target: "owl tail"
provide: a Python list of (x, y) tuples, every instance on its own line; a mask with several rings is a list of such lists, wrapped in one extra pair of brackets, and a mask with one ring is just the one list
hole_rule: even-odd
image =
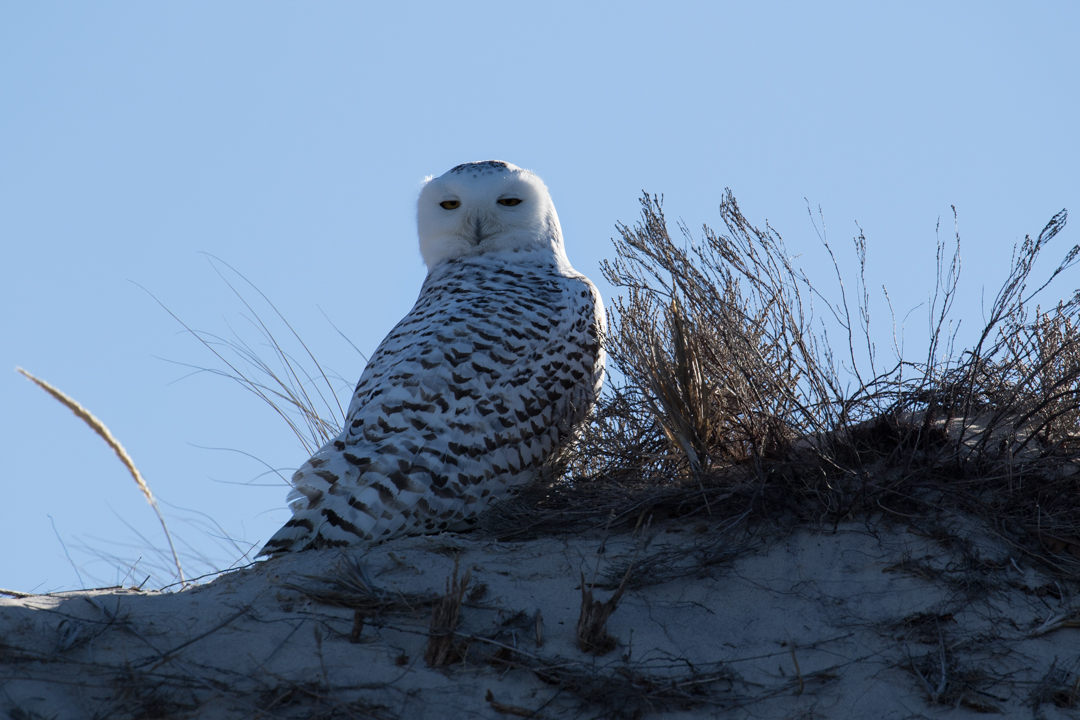
[(269, 556), (282, 552), (295, 552), (310, 546), (314, 533), (314, 525), (310, 519), (298, 514), (291, 519), (270, 538), (255, 557)]

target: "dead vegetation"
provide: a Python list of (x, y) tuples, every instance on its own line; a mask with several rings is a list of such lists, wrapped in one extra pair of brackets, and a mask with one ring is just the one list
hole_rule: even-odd
[(434, 604), (424, 659), (429, 667), (440, 667), (460, 659), (464, 653), (464, 648), (455, 633), (460, 622), (462, 603), (471, 578), (471, 572), (467, 571), (459, 582), (458, 573), (458, 564), (455, 559), (453, 576), (446, 581), (446, 593)]
[[(1033, 304), (1040, 291), (1075, 266), (1080, 247), (1072, 247), (1045, 280), (1032, 277), (1036, 262), (1066, 223), (1063, 210), (1035, 238), (1027, 237), (1015, 250), (1007, 276), (972, 347), (958, 352), (956, 335), (947, 335), (960, 272), (959, 235), (953, 245), (939, 240), (937, 284), (929, 308), (932, 332), (925, 355), (915, 361), (898, 355), (884, 364), (873, 342), (865, 278), (866, 240), (861, 234), (853, 240), (860, 271), (850, 298), (833, 250), (824, 236), (821, 241), (836, 267), (839, 301), (829, 301), (824, 288), (795, 266), (782, 238), (771, 228), (759, 229), (746, 220), (729, 190), (720, 205), (724, 233), (705, 226), (698, 238), (680, 224), (682, 238), (671, 237), (659, 197), (644, 195), (640, 222), (619, 227), (615, 259), (604, 264), (604, 277), (627, 294), (612, 303), (607, 348), (622, 381), (607, 388), (590, 424), (583, 430), (563, 481), (532, 489), (496, 507), (481, 525), (499, 538), (518, 539), (576, 528), (599, 527), (614, 513), (614, 527), (626, 528), (646, 512), (657, 525), (672, 518), (730, 532), (733, 522), (751, 533), (763, 523), (788, 528), (794, 523), (833, 524), (869, 513), (915, 524), (960, 511), (986, 519), (1023, 555), (1050, 568), (1061, 577), (1080, 578), (1080, 292), (1047, 311)], [(843, 353), (830, 341), (839, 329)], [(716, 562), (717, 556), (706, 551), (701, 562)]]
[(1040, 716), (1040, 706), (1044, 704), (1051, 704), (1059, 708), (1074, 709), (1080, 706), (1080, 668), (1076, 662), (1071, 669), (1067, 667), (1059, 667), (1056, 660), (1044, 678), (1034, 689), (1028, 699), (1028, 705), (1032, 707), (1035, 718)]
[(618, 642), (607, 632), (606, 623), (615, 610), (626, 588), (625, 582), (627, 575), (611, 597), (604, 601), (594, 600), (593, 591), (585, 579), (584, 573), (581, 573), (581, 607), (576, 634), (578, 647), (583, 651), (597, 655), (603, 655), (616, 648)]
[[(196, 372), (207, 372), (231, 380), (266, 403), (287, 425), (309, 454), (314, 454), (322, 445), (339, 435), (345, 413), (336, 386), (343, 380), (331, 376), (322, 366), (297, 332), (265, 294), (242, 274), (223, 260), (207, 254), (207, 258), (214, 270), (248, 312), (244, 319), (258, 335), (255, 348), (236, 331), (230, 339), (194, 329), (154, 296), (154, 300), (223, 364), (224, 368), (193, 367)], [(221, 270), (217, 264), (223, 265), (261, 299), (270, 310), (271, 324), (275, 318), (287, 329), (277, 335), (252, 303)], [(288, 348), (290, 338), (298, 348)], [(270, 360), (265, 359), (266, 350), (270, 350)]]
[(15, 369), (69, 409), (109, 445), (127, 469), (155, 513), (163, 530), (176, 570), (176, 575), (181, 585), (186, 585), (183, 570), (165, 519), (149, 486), (126, 450), (113, 435), (106, 425), (74, 399), (49, 383), (20, 368)]
[(302, 584), (286, 583), (285, 588), (299, 592), (321, 604), (351, 609), (365, 617), (377, 618), (394, 614), (415, 614), (440, 603), (439, 596), (432, 594), (392, 592), (378, 586), (371, 580), (365, 567), (359, 560), (342, 552), (334, 573), (325, 577), (308, 577), (309, 582)]

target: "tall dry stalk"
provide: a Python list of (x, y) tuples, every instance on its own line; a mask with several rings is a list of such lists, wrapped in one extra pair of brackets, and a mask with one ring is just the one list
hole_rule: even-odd
[(180, 582), (186, 584), (181, 564), (166, 523), (149, 486), (125, 449), (104, 424), (78, 402), (49, 383), (20, 368), (15, 369), (68, 408), (102, 438), (116, 454), (132, 476), (141, 491), (154, 511), (162, 527), (168, 542), (176, 568)]

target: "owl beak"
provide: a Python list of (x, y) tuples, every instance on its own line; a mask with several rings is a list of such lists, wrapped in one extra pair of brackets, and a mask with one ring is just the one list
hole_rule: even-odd
[(483, 219), (482, 214), (477, 214), (474, 218), (473, 224), (474, 238), (477, 245), (481, 244), (484, 238), (483, 233)]

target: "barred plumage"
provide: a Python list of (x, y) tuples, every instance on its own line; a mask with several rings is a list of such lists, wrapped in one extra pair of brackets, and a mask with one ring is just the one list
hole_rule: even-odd
[(461, 165), (425, 185), (418, 203), (419, 244), (430, 271), (413, 309), (382, 342), (359, 378), (341, 435), (323, 447), (294, 474), (290, 503), (295, 516), (268, 541), (260, 554), (377, 541), (402, 535), (466, 529), (491, 502), (536, 477), (544, 464), (584, 420), (595, 401), (602, 382), (604, 313), (601, 298), (590, 281), (571, 267), (563, 251), (561, 229), (545, 185), (533, 174), (498, 160)]

